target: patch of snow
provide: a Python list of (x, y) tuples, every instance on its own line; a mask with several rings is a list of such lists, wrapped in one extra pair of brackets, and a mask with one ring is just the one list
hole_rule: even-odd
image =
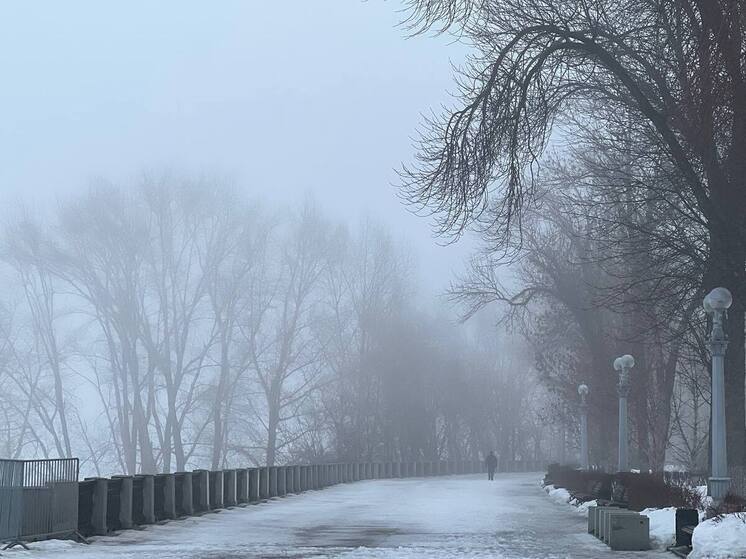
[(577, 509), (579, 513), (587, 517), (588, 509), (589, 507), (598, 505), (597, 500), (593, 500), (589, 501), (583, 502), (577, 504)]
[(566, 489), (562, 488), (556, 488), (553, 486), (546, 486), (550, 489), (545, 488), (550, 498), (554, 501), (561, 504), (567, 504), (571, 502), (572, 498), (570, 494)]
[(676, 507), (668, 507), (659, 509), (652, 508), (643, 510), (641, 514), (649, 517), (650, 531), (650, 539), (651, 547), (657, 549), (664, 549), (675, 544), (675, 529)]
[(693, 550), (688, 559), (733, 559), (746, 557), (746, 518), (737, 514), (730, 514), (717, 519), (706, 520), (698, 525), (694, 531), (692, 541)]

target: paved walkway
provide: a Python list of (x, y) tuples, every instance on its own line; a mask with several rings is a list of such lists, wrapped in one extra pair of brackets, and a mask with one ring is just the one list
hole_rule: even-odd
[(331, 558), (454, 559), (508, 558), (581, 559), (668, 557), (662, 552), (615, 553), (586, 533), (586, 520), (570, 507), (552, 502), (538, 484), (541, 474), (503, 474), (491, 483), (481, 477), (467, 476), (395, 480), (365, 481), (273, 500), (269, 502), (150, 527), (141, 531), (126, 531), (115, 537), (98, 538), (89, 546), (64, 542), (35, 543), (31, 552), (9, 551), (5, 557), (90, 559), (94, 558), (143, 559)]

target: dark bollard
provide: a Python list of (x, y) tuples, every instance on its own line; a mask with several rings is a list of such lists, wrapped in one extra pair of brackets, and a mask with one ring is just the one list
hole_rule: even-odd
[(107, 522), (108, 486), (108, 480), (104, 478), (86, 478), (87, 481), (93, 481), (93, 494), (91, 520), (92, 533), (95, 535), (105, 535), (108, 533)]
[(142, 493), (142, 524), (152, 524), (156, 522), (155, 513), (155, 498), (154, 475), (139, 475), (135, 477), (142, 479), (141, 489)]
[(225, 470), (223, 474), (224, 488), (223, 500), (224, 506), (229, 507), (235, 506), (237, 503), (237, 472), (234, 468), (229, 470)]
[(236, 470), (236, 500), (238, 504), (245, 504), (250, 501), (249, 492), (249, 469), (243, 468)]
[(175, 474), (176, 478), (176, 494), (177, 516), (190, 516), (194, 514), (193, 481), (191, 472), (178, 472)]
[(269, 468), (269, 486), (268, 493), (270, 498), (276, 497), (278, 495), (277, 488), (278, 490), (277, 483), (277, 467), (273, 466)]
[(269, 499), (269, 467), (261, 467), (259, 470), (259, 493), (260, 499)]
[(206, 470), (195, 470), (192, 474), (193, 484), (194, 510), (198, 512), (207, 512), (210, 508), (210, 472)]
[[(111, 476), (114, 478), (118, 479), (120, 484), (119, 491), (119, 507), (118, 516), (119, 526), (121, 530), (131, 529), (133, 526), (132, 514), (133, 498), (133, 481), (132, 476)], [(111, 515), (111, 510), (107, 512)]]
[(249, 495), (249, 502), (257, 502), (261, 499), (260, 494), (260, 468), (250, 468), (248, 471)]
[(162, 478), (162, 487), (163, 511), (162, 515), (164, 519), (173, 519), (177, 518), (176, 507), (175, 478), (174, 474), (160, 474), (156, 477)]
[(295, 465), (292, 467), (293, 473), (293, 483), (296, 493), (299, 493), (303, 492), (303, 489), (301, 481), (301, 468), (299, 465)]
[(278, 475), (277, 485), (278, 487), (278, 496), (284, 496), (287, 494), (286, 481), (286, 467), (278, 467), (277, 475)]
[(285, 486), (287, 494), (291, 494), (295, 493), (294, 481), (293, 470), (293, 466), (287, 466), (285, 469)]
[(210, 480), (210, 508), (211, 510), (224, 508), (224, 472), (220, 470), (209, 472)]

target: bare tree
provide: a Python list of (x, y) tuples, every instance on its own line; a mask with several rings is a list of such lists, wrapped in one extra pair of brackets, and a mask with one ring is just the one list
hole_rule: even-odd
[(727, 327), (731, 345), (726, 364), (727, 424), (730, 462), (741, 466), (746, 459), (744, 332), (746, 240), (743, 212), (746, 190), (742, 187), (746, 169), (746, 80), (744, 69), (744, 20), (742, 3), (729, 0), (688, 0), (640, 2), (529, 0), (494, 0), (480, 3), (467, 0), (410, 1), (410, 22), (417, 31), (440, 25), (466, 37), (476, 49), (463, 71), (460, 87), (462, 107), (432, 121), (421, 145), (419, 165), (404, 172), (406, 190), (413, 201), (437, 210), (442, 228), (459, 231), (482, 212), (489, 200), (496, 197), (491, 226), (494, 234), (506, 234), (534, 193), (537, 165), (556, 121), (583, 102), (593, 101), (610, 109), (592, 114), (601, 120), (610, 113), (627, 114), (645, 125), (650, 137), (679, 175), (674, 193), (693, 200), (707, 228), (707, 253), (702, 290), (721, 284), (732, 290), (736, 299)]

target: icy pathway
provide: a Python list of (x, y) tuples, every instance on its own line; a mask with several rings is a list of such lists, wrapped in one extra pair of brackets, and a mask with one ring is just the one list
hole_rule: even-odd
[(442, 559), (521, 558), (625, 559), (669, 556), (663, 552), (614, 553), (585, 532), (586, 520), (570, 507), (552, 502), (538, 484), (541, 474), (503, 474), (492, 483), (476, 475), (420, 479), (365, 481), (273, 500), (269, 502), (150, 527), (141, 531), (126, 531), (117, 536), (97, 538), (88, 546), (66, 542), (33, 543), (34, 551), (5, 551), (4, 557), (38, 559), (83, 559), (104, 558), (131, 559), (344, 558)]

